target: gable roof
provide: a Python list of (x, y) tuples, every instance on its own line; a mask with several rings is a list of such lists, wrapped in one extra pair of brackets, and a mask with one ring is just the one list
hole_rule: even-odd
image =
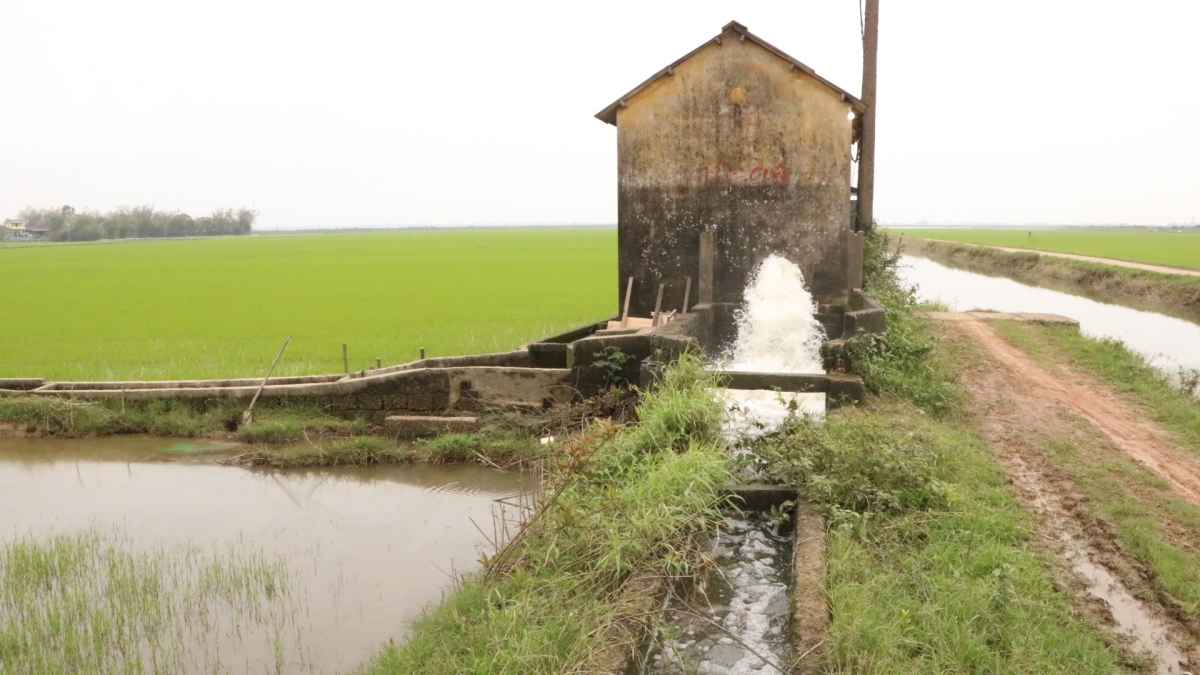
[(713, 42), (720, 44), (722, 35), (731, 31), (740, 35), (742, 41), (749, 40), (788, 63), (791, 69), (798, 69), (841, 95), (843, 100), (848, 103), (855, 112), (861, 114), (866, 111), (867, 106), (859, 99), (816, 74), (814, 70), (753, 34), (743, 25), (734, 20), (723, 27), (719, 34), (661, 70), (595, 115), (595, 117), (609, 124), (616, 125), (616, 110), (625, 106), (627, 101), (649, 85), (665, 75), (673, 75), (676, 67), (699, 52)]

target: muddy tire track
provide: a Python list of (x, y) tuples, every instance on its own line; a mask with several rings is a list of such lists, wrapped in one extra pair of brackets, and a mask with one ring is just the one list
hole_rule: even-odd
[(985, 347), (994, 358), (1025, 380), (1031, 395), (1041, 394), (1086, 419), (1115, 445), (1137, 461), (1167, 480), (1180, 495), (1200, 506), (1200, 458), (1174, 444), (1167, 433), (1151, 422), (1142, 418), (1127, 404), (1110, 391), (1097, 387), (1064, 380), (1048, 372), (1029, 357), (1007, 343), (990, 327), (979, 321), (963, 321), (956, 325)]
[[(1142, 565), (1124, 555), (1114, 535), (1081, 508), (1089, 499), (1065, 472), (1052, 464), (1039, 449), (1039, 442), (1048, 436), (1080, 440), (1083, 435), (1072, 415), (1084, 418), (1121, 452), (1157, 471), (1143, 456), (1163, 463), (1186, 451), (1172, 445), (1162, 430), (1138, 419), (1132, 409), (1112, 393), (1095, 386), (1068, 382), (1050, 373), (1004, 341), (986, 324), (973, 320), (951, 324), (983, 346), (986, 358), (959, 374), (974, 399), (973, 411), (983, 436), (1010, 477), (1019, 495), (1039, 516), (1039, 533), (1069, 571), (1066, 585), (1074, 591), (1085, 612), (1111, 624), (1114, 632), (1129, 651), (1153, 659), (1159, 675), (1181, 675), (1200, 662), (1200, 656), (1189, 646), (1194, 629), (1160, 603), (1145, 601), (1153, 593), (1137, 593), (1151, 575)], [(1200, 469), (1194, 474), (1187, 463), (1185, 471), (1173, 471), (1176, 481), (1164, 475), (1175, 489), (1190, 500), (1200, 496)], [(1195, 488), (1192, 494), (1180, 489), (1180, 485)]]

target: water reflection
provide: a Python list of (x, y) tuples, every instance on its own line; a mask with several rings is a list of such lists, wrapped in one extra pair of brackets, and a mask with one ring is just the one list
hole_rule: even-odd
[[(493, 499), (527, 489), (528, 477), (472, 466), (398, 466), (277, 471), (256, 471), (185, 461), (170, 461), (172, 456), (236, 452), (228, 446), (169, 451), (175, 442), (135, 437), (80, 440), (0, 438), (0, 542), (27, 533), (38, 537), (96, 527), (118, 529), (141, 549), (190, 541), (212, 551), (232, 545), (251, 546), (289, 561), (293, 591), (304, 594), (305, 615), (300, 617), (298, 641), (316, 673), (350, 669), (372, 655), (388, 638), (401, 638), (407, 623), (425, 603), (439, 600), (452, 572), (475, 568), (483, 538), (471, 520), (486, 530), (491, 524)], [(271, 653), (258, 653), (256, 644), (232, 650), (236, 663), (259, 664), (246, 669), (257, 671), (274, 662)]]
[(1121, 306), (1107, 304), (1052, 290), (1024, 285), (1010, 279), (992, 277), (947, 267), (927, 259), (910, 256), (902, 256), (902, 277), (919, 286), (919, 294), (923, 299), (940, 302), (957, 311), (980, 309), (1010, 312), (1054, 313), (1079, 320), (1082, 332), (1090, 336), (1119, 339), (1131, 348), (1149, 357), (1154, 365), (1172, 370), (1179, 366), (1200, 367), (1200, 325), (1154, 312), (1141, 311)]

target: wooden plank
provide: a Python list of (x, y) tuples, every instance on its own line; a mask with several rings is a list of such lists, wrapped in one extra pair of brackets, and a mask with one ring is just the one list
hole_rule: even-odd
[(655, 307), (652, 317), (653, 321), (652, 326), (656, 326), (660, 325), (661, 309), (664, 290), (664, 284), (660, 283), (658, 288)]
[(714, 234), (710, 229), (700, 233), (699, 274), (699, 303), (712, 303), (714, 294), (713, 285), (714, 253)]

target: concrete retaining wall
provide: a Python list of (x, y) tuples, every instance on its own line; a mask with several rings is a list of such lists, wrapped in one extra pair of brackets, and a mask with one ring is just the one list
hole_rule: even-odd
[[(356, 377), (341, 376), (335, 381), (291, 383), (269, 383), (262, 391), (260, 401), (292, 402), (313, 405), (336, 414), (365, 417), (379, 422), (388, 415), (403, 413), (443, 413), (492, 407), (542, 408), (547, 405), (570, 402), (576, 395), (571, 383), (571, 370), (483, 366), (448, 368), (417, 368), (369, 374)], [(188, 401), (202, 408), (211, 401), (235, 399), (250, 402), (260, 383), (225, 386), (141, 386), (154, 383), (103, 383), (111, 386), (82, 388), (93, 383), (52, 383), (29, 392), (34, 395), (91, 400), (114, 398), (131, 401), (167, 398)]]

